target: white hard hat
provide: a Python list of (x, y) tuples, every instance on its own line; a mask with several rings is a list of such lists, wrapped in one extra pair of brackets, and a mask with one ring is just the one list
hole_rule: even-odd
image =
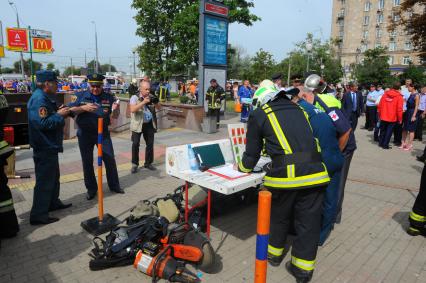
[(252, 103), (255, 110), (258, 107), (262, 106), (270, 101), (272, 101), (279, 92), (280, 92), (275, 85), (271, 80), (265, 80), (260, 83), (259, 87), (255, 93), (253, 99), (253, 103)]

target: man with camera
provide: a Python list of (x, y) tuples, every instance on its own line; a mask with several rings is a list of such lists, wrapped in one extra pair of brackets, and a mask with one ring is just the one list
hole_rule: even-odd
[(139, 166), (139, 149), (141, 136), (142, 134), (146, 144), (145, 155), (145, 160), (144, 167), (150, 170), (157, 170), (152, 164), (154, 159), (154, 136), (156, 129), (154, 125), (155, 115), (155, 109), (152, 104), (158, 104), (158, 99), (154, 96), (150, 96), (150, 90), (151, 86), (149, 81), (143, 79), (139, 84), (139, 96), (133, 95), (130, 99), (130, 110), (131, 114), (130, 129), (132, 133), (131, 137), (132, 145), (132, 166), (131, 173), (136, 173)]

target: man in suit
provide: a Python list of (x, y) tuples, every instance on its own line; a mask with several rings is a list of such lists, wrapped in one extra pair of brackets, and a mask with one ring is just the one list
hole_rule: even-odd
[(342, 108), (343, 112), (346, 116), (350, 122), (352, 127), (353, 131), (355, 131), (357, 126), (358, 120), (362, 112), (363, 106), (363, 100), (362, 96), (360, 92), (358, 92), (358, 85), (355, 83), (350, 83), (349, 86), (349, 92), (345, 93), (342, 99)]

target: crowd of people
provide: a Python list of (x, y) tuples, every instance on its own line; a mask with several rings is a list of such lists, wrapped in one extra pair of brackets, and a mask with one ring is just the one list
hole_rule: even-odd
[[(253, 170), (262, 154), (270, 155), (272, 162), (265, 169), (264, 187), (272, 193), (271, 229), (268, 250), (268, 260), (271, 265), (279, 266), (286, 255), (286, 238), (292, 229), (297, 233), (293, 243), (291, 259), (286, 266), (289, 272), (301, 282), (309, 282), (312, 277), (318, 247), (326, 242), (335, 225), (340, 223), (346, 182), (352, 158), (357, 148), (354, 132), (358, 129), (358, 120), (365, 112), (366, 118), (363, 129), (373, 132), (374, 139), (382, 149), (388, 149), (392, 134), (396, 146), (405, 151), (412, 151), (414, 138), (421, 140), (426, 103), (426, 86), (418, 86), (408, 79), (403, 84), (396, 82), (390, 87), (383, 88), (381, 84), (370, 84), (368, 91), (360, 91), (357, 84), (339, 85), (327, 84), (321, 76), (312, 74), (303, 79), (295, 77), (290, 87), (282, 85), (282, 74), (274, 74), (269, 80), (265, 80), (257, 86), (244, 79), (242, 84), (227, 84), (224, 89), (212, 78), (205, 98), (209, 108), (208, 115), (219, 116), (221, 104), (227, 92), (242, 106), (241, 122), (247, 123), (247, 145), (241, 161), (237, 166), (238, 170), (248, 173)], [(87, 89), (75, 93), (75, 99), (67, 105), (58, 106), (47, 97), (57, 92), (60, 83), (53, 71), (40, 71), (36, 73), (37, 86), (28, 103), (29, 141), (33, 151), (36, 181), (30, 219), (32, 225), (50, 224), (60, 219), (48, 216), (50, 211), (69, 208), (72, 204), (65, 204), (59, 199), (60, 191), (58, 153), (62, 152), (64, 119), (68, 117), (74, 118), (78, 127), (77, 137), (82, 161), (87, 200), (92, 200), (97, 195), (97, 185), (93, 165), (93, 150), (98, 141), (98, 118), (103, 117), (102, 158), (105, 164), (108, 187), (113, 192), (123, 195), (124, 191), (120, 186), (112, 141), (108, 128), (111, 118), (117, 118), (120, 114), (119, 100), (113, 95), (105, 91), (103, 74), (94, 74), (87, 77)], [(166, 82), (152, 84), (149, 77), (144, 77), (138, 84), (130, 99), (132, 163), (131, 173), (137, 173), (139, 166), (139, 150), (141, 137), (145, 139), (146, 149), (144, 167), (149, 170), (157, 170), (153, 165), (156, 124), (155, 111), (161, 98), (167, 99), (170, 95)], [(425, 209), (426, 188), (421, 188), (409, 218), (410, 226), (407, 231), (411, 236), (425, 233), (426, 213)], [(197, 94), (197, 84), (193, 81), (189, 86), (189, 93)], [(422, 174), (421, 187), (426, 182), (425, 169)], [(179, 95), (185, 95), (185, 86), (181, 86)], [(426, 158), (425, 154), (417, 159), (424, 162)], [(8, 144), (1, 144), (4, 149)]]

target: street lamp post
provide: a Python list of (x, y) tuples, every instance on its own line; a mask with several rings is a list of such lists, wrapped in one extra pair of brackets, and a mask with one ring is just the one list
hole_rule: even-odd
[[(19, 29), (20, 27), (20, 25), (18, 11), (16, 5), (14, 4), (15, 3), (10, 1), (8, 2), (11, 7), (14, 8), (16, 14), (17, 26)], [(20, 64), (22, 77), (24, 78), (25, 74), (24, 69), (23, 52), (20, 52)]]
[(91, 21), (92, 24), (94, 24), (95, 30), (95, 50), (96, 54), (95, 67), (95, 71), (96, 73), (99, 72), (98, 65), (98, 50), (97, 33), (97, 28), (96, 23), (95, 21)]
[(306, 72), (308, 73), (309, 71), (309, 67), (310, 59), (311, 51), (313, 47), (313, 45), (310, 39), (306, 42), (306, 49), (308, 54), (307, 59), (307, 68)]
[(291, 68), (292, 60), (292, 53), (290, 53), (289, 60), (288, 70), (287, 83), (288, 88), (290, 85)]

